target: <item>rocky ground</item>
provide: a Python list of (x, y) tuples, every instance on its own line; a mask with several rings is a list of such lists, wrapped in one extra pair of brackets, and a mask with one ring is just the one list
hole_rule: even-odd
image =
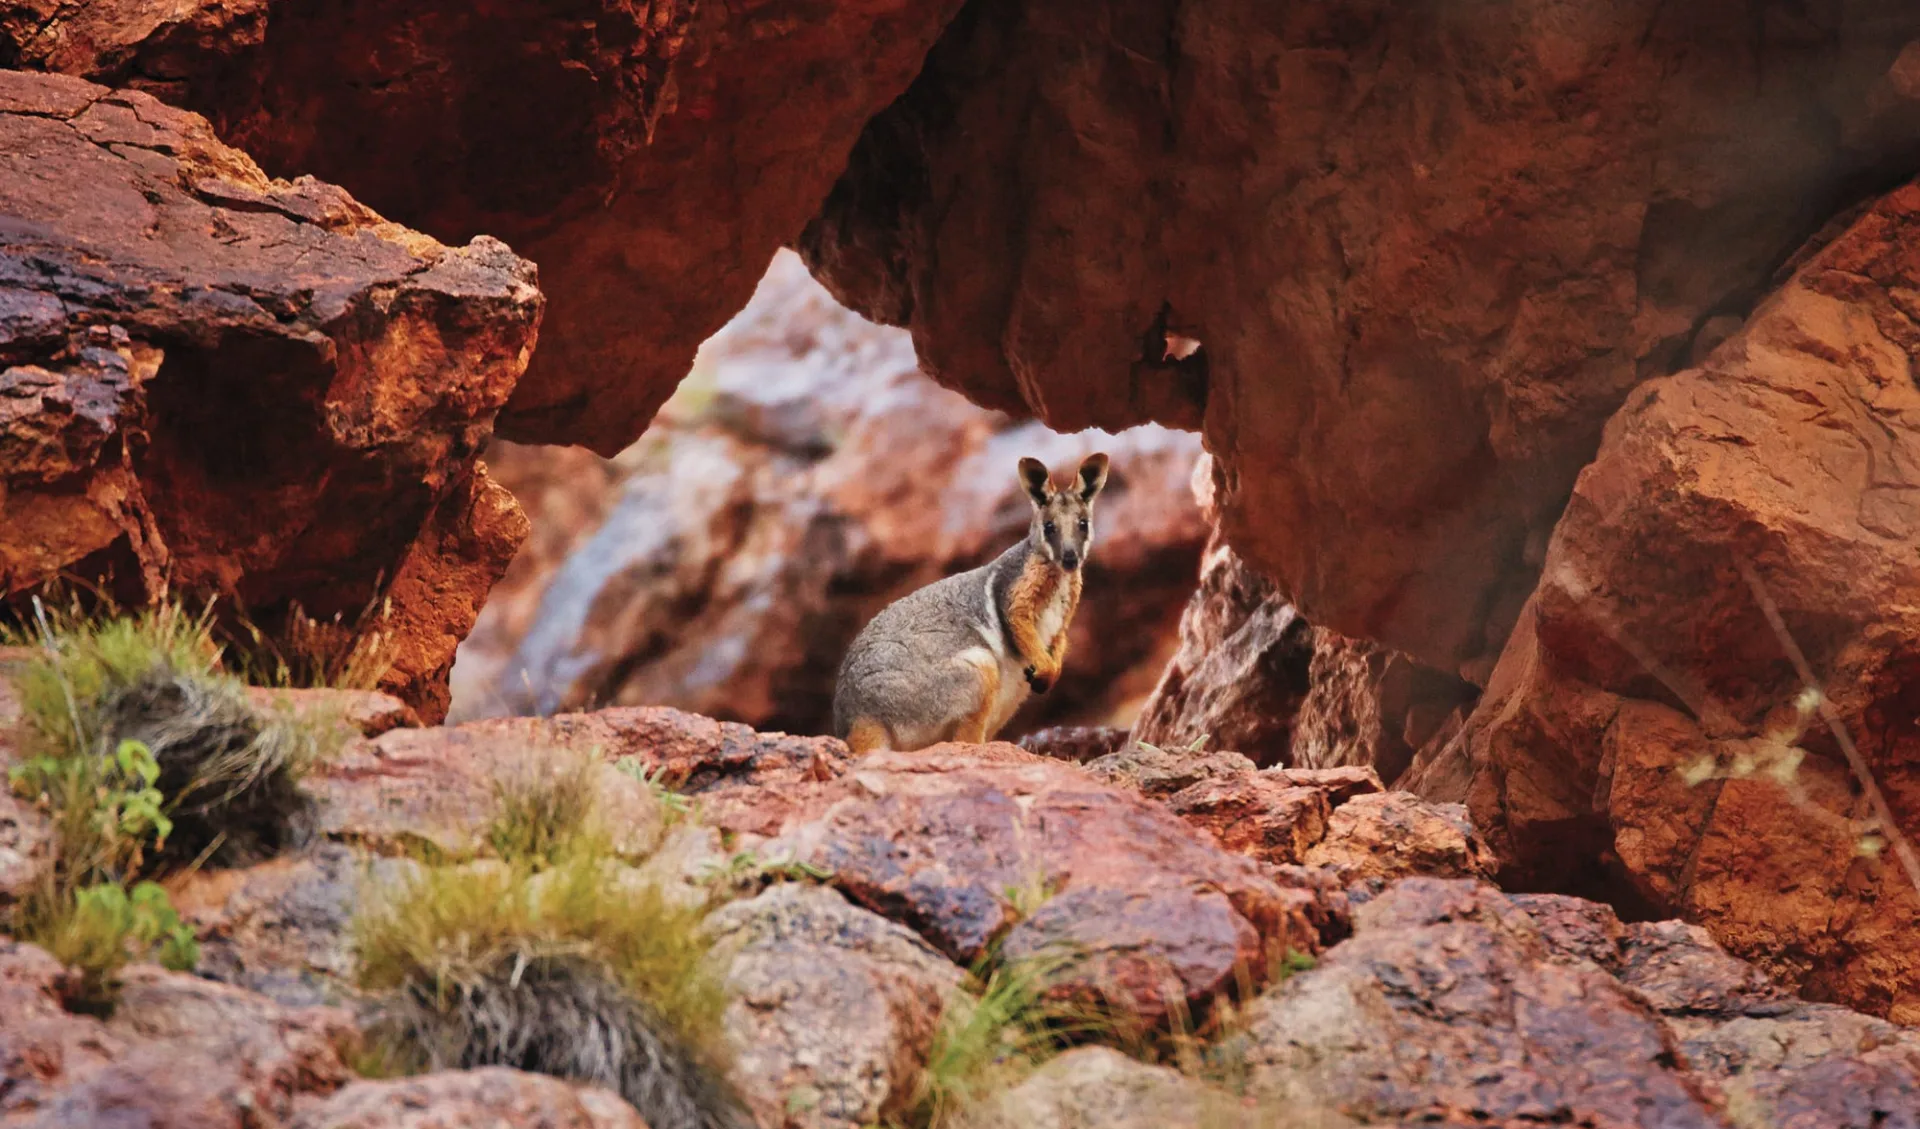
[[(1913, 1125), (1920, 1106), (1920, 1036), (1836, 1005), (1802, 1002), (1680, 921), (1624, 923), (1606, 906), (1565, 896), (1503, 894), (1492, 882), (1498, 865), (1458, 808), (1387, 790), (1364, 768), (1260, 770), (1235, 753), (1190, 759), (1138, 748), (1077, 767), (999, 744), (851, 758), (839, 741), (769, 734), (654, 707), (387, 732), (354, 740), (306, 783), (317, 809), (313, 838), (289, 854), (240, 870), (208, 870), (171, 882), (173, 897), (204, 946), (191, 974), (135, 965), (108, 1019), (64, 1010), (61, 966), (33, 946), (0, 941), (0, 1125), (381, 1126), (463, 1125), (480, 1110), (498, 1126), (641, 1125), (618, 1095), (503, 1068), (370, 1080), (353, 1069), (361, 1039), (350, 922), (372, 888), (422, 839), (452, 851), (473, 844), (504, 776), (574, 749), (609, 765), (626, 756), (683, 784), (694, 818), (669, 820), (637, 776), (605, 768), (601, 783), (638, 874), (708, 906), (738, 1086), (765, 1127), (866, 1126), (901, 1112), (944, 1009), (963, 999), (964, 966), (991, 950), (1000, 962), (1072, 944), (1059, 987), (1162, 1022), (1240, 994), (1239, 1019), (1218, 1041), (1236, 1082), (1143, 1062), (1098, 1043), (1067, 1052), (968, 1115), (980, 1124), (1111, 1126), (1521, 1124), (1879, 1127)], [(741, 854), (807, 863), (819, 877), (715, 882)], [(15, 809), (4, 823), (12, 879), (35, 858), (36, 813)], [(1296, 953), (1291, 972), (1262, 985), (1262, 952)]]
[[(599, 771), (626, 865), (709, 913), (740, 1085), (765, 1125), (860, 1125), (902, 1117), (969, 962), (1082, 950), (1058, 991), (1168, 1028), (1205, 1023), (1203, 1063), (1095, 1037), (966, 1111), (981, 1125), (1299, 1125), (1884, 1126), (1920, 1125), (1912, 1024), (1920, 1020), (1920, 269), (1920, 10), (1906, 0), (1279, 5), (1232, 0), (883, 0), (855, 5), (674, 0), (19, 0), (0, 6), (0, 622), (56, 592), (138, 606), (213, 600), (233, 657), (299, 681), (378, 684), (348, 710), (360, 732), (308, 779), (313, 827), (277, 858), (172, 879), (201, 951), (191, 972), (133, 968), (110, 1015), (74, 1010), (74, 973), (28, 944), (0, 942), (0, 1124), (213, 1126), (637, 1125), (617, 1094), (505, 1070), (368, 1077), (349, 923), (364, 891), (421, 854), (474, 852), (500, 780), (567, 750), (665, 776)], [(1100, 444), (1117, 467), (1066, 681), (997, 745), (855, 760), (819, 731), (837, 651), (873, 607), (1009, 542), (1021, 522), (1011, 460), (1031, 449), (1060, 464)], [(0, 902), (44, 872), (48, 813), (0, 796)]]

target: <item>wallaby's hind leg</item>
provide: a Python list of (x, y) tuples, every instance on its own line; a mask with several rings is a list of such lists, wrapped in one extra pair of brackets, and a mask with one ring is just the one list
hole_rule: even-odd
[(988, 730), (992, 723), (997, 703), (1000, 684), (999, 665), (990, 655), (983, 660), (971, 663), (980, 673), (979, 705), (975, 711), (962, 718), (956, 727), (953, 739), (960, 742), (984, 743), (992, 737)]
[(846, 742), (853, 754), (860, 755), (889, 747), (889, 736), (886, 728), (882, 723), (870, 718), (862, 717), (855, 720), (849, 730)]

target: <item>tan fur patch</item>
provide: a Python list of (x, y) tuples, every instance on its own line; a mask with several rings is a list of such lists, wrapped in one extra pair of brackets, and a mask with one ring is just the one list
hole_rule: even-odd
[(869, 718), (859, 718), (852, 723), (846, 742), (852, 752), (857, 756), (880, 749), (888, 748), (888, 734), (884, 724)]
[(991, 726), (1000, 684), (1000, 675), (997, 663), (975, 664), (982, 675), (981, 699), (978, 709), (958, 723), (953, 739), (960, 742), (984, 743), (993, 736), (988, 731)]

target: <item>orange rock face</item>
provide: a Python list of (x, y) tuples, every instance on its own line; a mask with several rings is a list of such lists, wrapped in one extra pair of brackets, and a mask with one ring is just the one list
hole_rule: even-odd
[(0, 78), (0, 352), (0, 596), (18, 596), (66, 571), (110, 583), (125, 600), (218, 595), (240, 602), (270, 632), (296, 602), (314, 619), (354, 619), (385, 600), (384, 630), (394, 665), (384, 685), (431, 718), (443, 714), (453, 649), (524, 533), (524, 518), (473, 459), (531, 353), (542, 307), (532, 267), (491, 238), (453, 249), (381, 219), (341, 190), (309, 180), (271, 181), (244, 155), (217, 142), (205, 121), (137, 93), (117, 93), (73, 79), (0, 71)]
[(551, 307), (538, 355), (501, 419), (502, 433), (520, 441), (585, 444), (610, 457), (634, 440), (688, 369), (698, 346), (748, 299), (773, 253), (801, 230), (839, 174), (863, 124), (903, 90), (959, 0), (896, 0), (823, 6), (777, 0), (723, 6), (686, 0), (500, 0), (411, 3), (365, 0), (317, 8), (294, 0), (205, 0), (161, 6), (130, 0), (85, 5), (79, 18), (49, 21), (55, 6), (34, 0), (27, 15), (0, 24), (0, 57), (118, 84), (133, 83), (211, 118), (225, 138), (278, 175), (312, 174), (347, 187), (381, 212), (449, 241), (486, 233), (506, 240), (539, 264)]
[(988, 405), (1026, 408), (1057, 428), (1205, 422), (1230, 542), (1316, 625), (1402, 649), (1433, 666), (1483, 679), (1535, 581), (1548, 535), (1605, 422), (1639, 381), (1683, 362), (1700, 322), (1753, 301), (1777, 264), (1869, 169), (1905, 168), (1920, 104), (1896, 58), (1920, 29), (1920, 10), (1907, 3), (1817, 4), (1758, 19), (1744, 1), (1407, 5), (1352, 1), (1281, 6), (1249, 0), (1018, 3), (980, 0), (952, 24), (908, 93), (871, 124), (802, 248), (843, 300), (881, 320), (910, 326), (930, 373)]
[[(1920, 393), (1912, 376), (1920, 348), (1912, 295), (1920, 282), (1920, 186), (1904, 187), (1842, 222), (1801, 256), (1793, 276), (1699, 366), (1640, 389), (1614, 421), (1556, 531), (1531, 616), (1511, 641), (1463, 743), (1415, 767), (1412, 785), (1431, 796), (1465, 800), (1520, 884), (1562, 888), (1596, 872), (1626, 884), (1656, 910), (1681, 914), (1802, 992), (1910, 1021), (1920, 1020), (1920, 896), (1887, 820), (1908, 840), (1920, 834), (1920, 477)], [(1868, 786), (1810, 696), (1788, 646), (1798, 649), (1874, 785)]]
[(1015, 481), (1018, 458), (1032, 454), (1064, 472), (1096, 449), (1113, 456), (1112, 480), (1095, 508), (1096, 536), (1063, 680), (1017, 719), (1009, 732), (1062, 721), (1126, 722), (1159, 673), (1192, 582), (1205, 527), (1188, 489), (1198, 438), (1156, 427), (1065, 436), (976, 407), (919, 374), (907, 334), (866, 322), (835, 304), (792, 254), (775, 262), (753, 303), (714, 341), (645, 441), (609, 463), (573, 450), (503, 446), (488, 454), (489, 467), (528, 507), (536, 530), (528, 552), (494, 594), (456, 668), (458, 716), (547, 712), (606, 704), (663, 704), (766, 728), (814, 734), (827, 730), (835, 672), (850, 639), (884, 604), (942, 576), (983, 563), (1026, 535), (1031, 509)]

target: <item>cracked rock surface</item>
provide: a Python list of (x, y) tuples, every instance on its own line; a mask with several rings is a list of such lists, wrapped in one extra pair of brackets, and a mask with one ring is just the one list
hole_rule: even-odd
[(311, 179), (271, 180), (245, 155), (221, 144), (205, 121), (138, 92), (120, 92), (66, 77), (0, 71), (0, 515), (0, 597), (25, 593), (65, 570), (99, 581), (133, 604), (163, 594), (235, 597), (270, 632), (297, 606), (314, 619), (352, 622), (382, 600), (393, 665), (383, 684), (430, 719), (444, 713), (452, 650), (526, 531), (524, 517), (473, 458), (530, 357), (543, 306), (532, 266), (489, 237), (456, 249), (384, 220), (340, 189)]

